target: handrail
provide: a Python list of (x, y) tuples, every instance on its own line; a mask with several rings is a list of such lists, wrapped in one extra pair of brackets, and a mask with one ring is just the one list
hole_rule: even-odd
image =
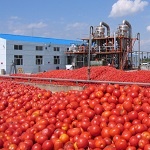
[(15, 76), (4, 75), (0, 75), (0, 78), (7, 78), (12, 80), (15, 79), (25, 79), (29, 82), (32, 80), (37, 80), (41, 81), (39, 80), (44, 81), (42, 80), (49, 81), (51, 83), (53, 81), (62, 81), (73, 82), (77, 84), (82, 83), (90, 83), (103, 84), (101, 83), (112, 84), (127, 85), (133, 85), (146, 86), (150, 86), (150, 83), (134, 82), (125, 82), (113, 81), (109, 81), (93, 80), (82, 80), (70, 79), (54, 78), (47, 78), (31, 77)]

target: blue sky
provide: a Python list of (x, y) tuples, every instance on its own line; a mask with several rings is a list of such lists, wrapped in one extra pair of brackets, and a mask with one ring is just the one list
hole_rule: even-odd
[(90, 36), (89, 35), (90, 26), (99, 26), (100, 22), (104, 22), (108, 24), (110, 28), (110, 33), (113, 34), (117, 29), (123, 20), (127, 20), (131, 24), (132, 28), (132, 37), (136, 37), (138, 32), (140, 33), (141, 49), (143, 51), (150, 51), (150, 0), (21, 0), (1, 0), (0, 9), (0, 33), (35, 36), (56, 38), (71, 39), (79, 39)]

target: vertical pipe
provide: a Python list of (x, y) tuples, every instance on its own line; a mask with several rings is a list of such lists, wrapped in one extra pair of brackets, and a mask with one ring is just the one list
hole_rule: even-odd
[(88, 58), (88, 80), (90, 80), (90, 57), (91, 53), (92, 41), (93, 27), (94, 26), (90, 26), (90, 30), (89, 41), (89, 45)]
[(114, 31), (114, 50), (116, 50), (116, 33)]
[(138, 63), (139, 61), (138, 65), (138, 69), (140, 69), (140, 33), (137, 33), (138, 46)]

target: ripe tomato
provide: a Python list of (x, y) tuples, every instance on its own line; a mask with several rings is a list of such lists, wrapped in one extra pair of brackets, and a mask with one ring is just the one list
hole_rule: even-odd
[(69, 135), (64, 133), (60, 135), (59, 139), (64, 143), (68, 142), (69, 140)]
[(53, 144), (52, 140), (47, 140), (43, 142), (42, 146), (42, 150), (50, 150), (54, 148), (54, 144)]
[(115, 87), (113, 85), (109, 84), (108, 86), (107, 84), (106, 91), (106, 92), (112, 94), (113, 90), (114, 92)]
[(91, 136), (95, 137), (96, 136), (100, 135), (101, 131), (100, 126), (96, 125), (92, 125), (88, 127), (87, 131), (90, 132)]
[(30, 150), (42, 150), (42, 146), (40, 144), (36, 143), (32, 146), (32, 149)]
[(80, 149), (80, 148), (84, 148), (84, 149), (88, 148), (89, 142), (88, 144), (88, 139), (84, 137), (79, 137), (77, 141), (76, 142), (77, 147)]
[(128, 146), (127, 141), (121, 138), (119, 139), (115, 142), (116, 149), (119, 150), (126, 150), (127, 146)]

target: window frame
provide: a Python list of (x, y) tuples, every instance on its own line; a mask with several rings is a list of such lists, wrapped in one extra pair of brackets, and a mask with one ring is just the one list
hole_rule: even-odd
[(54, 64), (60, 64), (60, 56), (54, 56)]
[(41, 55), (36, 55), (35, 58), (35, 64), (38, 65), (42, 65), (43, 63), (43, 56)]
[[(23, 65), (23, 55), (14, 55), (14, 64), (17, 65)], [(17, 56), (18, 56), (18, 57), (17, 58)]]
[(35, 47), (36, 51), (43, 51), (43, 46), (37, 46)]
[(53, 47), (53, 50), (56, 51), (60, 51), (60, 47)]
[(23, 45), (17, 44), (14, 45), (14, 50), (23, 50)]

